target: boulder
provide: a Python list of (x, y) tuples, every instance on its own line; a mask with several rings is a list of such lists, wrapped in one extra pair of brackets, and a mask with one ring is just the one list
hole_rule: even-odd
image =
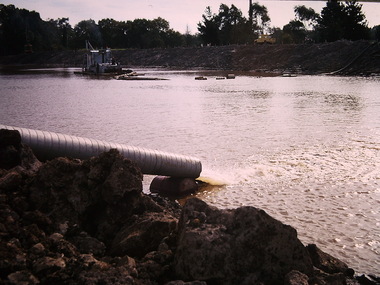
[(284, 284), (287, 285), (309, 285), (309, 281), (308, 283), (309, 278), (308, 276), (298, 271), (294, 270), (292, 270), (285, 276), (285, 280)]
[(289, 226), (285, 225), (271, 217), (262, 210), (252, 207), (243, 207), (232, 210), (221, 210), (210, 206), (195, 197), (188, 200), (183, 209), (179, 224), (178, 245), (175, 255), (175, 272), (181, 280), (201, 280), (213, 282), (219, 284), (282, 284), (286, 275), (294, 269), (306, 275), (313, 275), (313, 265), (306, 249), (297, 237), (296, 230)]
[(339, 273), (343, 273), (348, 276), (353, 276), (354, 272), (353, 270), (349, 268), (347, 264), (336, 258), (326, 253), (321, 250), (314, 244), (310, 244), (306, 246), (314, 266), (319, 269), (325, 272), (326, 273), (332, 274)]
[(160, 213), (146, 213), (136, 218), (135, 222), (122, 228), (115, 237), (111, 246), (110, 253), (115, 256), (122, 256), (127, 255), (141, 258), (149, 252), (156, 250), (164, 238), (174, 234), (177, 227), (177, 219), (169, 214), (162, 212)]
[(135, 164), (121, 156), (118, 151), (113, 150), (84, 161), (67, 158), (57, 158), (44, 164), (40, 169), (30, 185), (30, 200), (34, 209), (43, 213), (49, 213), (49, 217), (59, 226), (55, 231), (64, 231), (75, 226), (83, 229), (103, 241), (108, 242), (112, 239), (118, 229), (135, 211), (139, 211), (142, 192), (142, 175)]
[(17, 271), (12, 273), (8, 275), (8, 279), (10, 283), (10, 284), (31, 285), (35, 285), (40, 284), (39, 280), (33, 275), (28, 271), (24, 270), (25, 271)]

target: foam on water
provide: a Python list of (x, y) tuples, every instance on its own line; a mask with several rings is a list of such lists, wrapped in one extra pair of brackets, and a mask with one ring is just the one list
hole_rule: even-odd
[(300, 239), (305, 243), (316, 243), (327, 252), (332, 252), (355, 269), (373, 268), (374, 263), (380, 265), (379, 251), (380, 231), (380, 220), (380, 143), (375, 141), (355, 140), (348, 144), (340, 143), (329, 145), (325, 144), (297, 147), (295, 146), (275, 152), (264, 153), (259, 156), (254, 155), (247, 157), (246, 165), (229, 169), (222, 168), (218, 176), (225, 178), (227, 185), (201, 191), (198, 196), (209, 203), (222, 208), (227, 208), (243, 206), (255, 206), (263, 209), (276, 218), (295, 227), (299, 234)]

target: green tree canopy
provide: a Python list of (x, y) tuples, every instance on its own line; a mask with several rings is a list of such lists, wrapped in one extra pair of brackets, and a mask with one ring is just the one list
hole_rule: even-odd
[(50, 24), (56, 28), (58, 38), (60, 39), (60, 45), (63, 47), (68, 48), (69, 46), (69, 41), (71, 37), (72, 39), (72, 28), (70, 24), (69, 23), (69, 18), (59, 18), (56, 20), (53, 19), (49, 20)]
[(78, 48), (83, 48), (86, 41), (88, 41), (95, 47), (101, 48), (103, 46), (103, 42), (102, 35), (100, 31), (99, 27), (94, 20), (90, 19), (88, 20), (83, 20), (78, 23), (74, 28), (74, 46)]
[(42, 21), (38, 12), (33, 11), (29, 11), (25, 9), (19, 9), (12, 5), (5, 6), (7, 5), (0, 4), (0, 49), (2, 54), (12, 54), (23, 53), (25, 45), (32, 45), (34, 50), (46, 50), (59, 48), (60, 44), (59, 34), (57, 28), (54, 23)]
[(306, 29), (304, 25), (301, 21), (295, 20), (293, 20), (283, 27), (283, 39), (284, 43), (303, 43), (305, 40), (307, 33)]
[(254, 3), (250, 2), (249, 13), (249, 19), (251, 26), (253, 30), (259, 33), (265, 33), (266, 28), (268, 28), (270, 21), (270, 19), (267, 8), (263, 5), (261, 5), (257, 2)]
[(109, 18), (100, 20), (97, 24), (93, 19), (80, 21), (73, 29), (69, 23), (69, 18), (50, 19), (44, 22), (40, 17), (39, 13), (17, 8), (13, 5), (7, 5), (0, 4), (0, 55), (23, 53), (26, 46), (31, 46), (34, 51), (50, 50), (54, 50), (66, 48), (83, 49), (87, 40), (96, 48), (103, 48), (107, 47), (118, 48), (146, 48), (182, 46), (187, 44), (191, 45), (198, 44), (197, 36), (193, 36), (189, 34), (183, 35), (170, 28), (169, 22), (160, 17), (152, 20), (142, 19), (136, 19), (132, 21), (118, 21)]
[(249, 41), (250, 29), (247, 19), (243, 16), (241, 11), (233, 4), (229, 7), (222, 3), (219, 8), (219, 13), (217, 14), (212, 13), (211, 8), (207, 7), (204, 14), (202, 16), (203, 21), (198, 24), (198, 29), (201, 38), (204, 44), (220, 45), (245, 43)]
[(211, 6), (207, 6), (205, 12), (202, 16), (203, 21), (199, 23), (198, 24), (198, 30), (200, 34), (201, 39), (204, 44), (219, 45), (220, 42), (219, 37), (219, 23), (216, 15), (212, 13)]
[(357, 3), (356, 0), (351, 1), (347, 1), (344, 3), (339, 2), (336, 0), (329, 0), (326, 4), (321, 13), (316, 30), (321, 41), (334, 41), (342, 39), (352, 40), (367, 39), (369, 38), (369, 30), (363, 13), (361, 9), (362, 5)]
[(301, 21), (304, 25), (307, 30), (309, 26), (312, 26), (316, 24), (319, 17), (319, 14), (315, 12), (315, 10), (311, 8), (307, 8), (307, 7), (303, 5), (299, 5), (294, 7), (294, 11), (296, 16), (296, 20)]

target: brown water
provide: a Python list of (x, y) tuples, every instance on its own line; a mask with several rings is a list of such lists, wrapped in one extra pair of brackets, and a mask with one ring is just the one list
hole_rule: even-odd
[[(359, 273), (380, 274), (380, 78), (368, 78), (314, 76), (282, 77), (257, 77), (251, 74), (240, 74), (233, 80), (216, 80), (223, 72), (210, 72), (142, 70), (147, 75), (171, 79), (166, 81), (124, 81), (97, 79), (74, 75), (72, 69), (51, 69), (47, 70), (26, 70), (16, 73), (1, 73), (0, 78), (0, 124), (59, 132), (195, 156), (201, 159), (203, 164), (202, 178), (211, 184), (196, 195), (209, 203), (221, 208), (231, 208), (247, 205), (262, 208), (271, 215), (297, 229), (300, 239), (305, 243), (315, 243), (322, 249), (346, 262)], [(147, 192), (152, 177), (145, 177), (144, 186)], [(206, 75), (209, 80), (199, 81), (193, 79), (199, 75)]]

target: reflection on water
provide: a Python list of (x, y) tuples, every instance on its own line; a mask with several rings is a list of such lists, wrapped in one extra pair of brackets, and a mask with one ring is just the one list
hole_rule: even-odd
[[(379, 245), (380, 239), (380, 114), (379, 79), (317, 76), (301, 76), (294, 78), (270, 77), (259, 77), (255, 74), (240, 74), (233, 80), (215, 80), (226, 72), (209, 72), (144, 70), (145, 76), (168, 77), (169, 81), (120, 81), (108, 79), (97, 80), (92, 78), (74, 75), (72, 69), (55, 69), (42, 71), (25, 70), (16, 74), (3, 72), (0, 78), (0, 123), (8, 125), (53, 131), (190, 155), (199, 157), (203, 164), (202, 178), (212, 185), (205, 187), (196, 195), (209, 203), (222, 208), (245, 206), (255, 206), (263, 209), (276, 218), (295, 227), (303, 243), (315, 243), (328, 252), (345, 261), (357, 271), (380, 275)], [(144, 177), (144, 186), (146, 192), (152, 177)], [(208, 80), (201, 81), (193, 80), (198, 75), (207, 76)]]

